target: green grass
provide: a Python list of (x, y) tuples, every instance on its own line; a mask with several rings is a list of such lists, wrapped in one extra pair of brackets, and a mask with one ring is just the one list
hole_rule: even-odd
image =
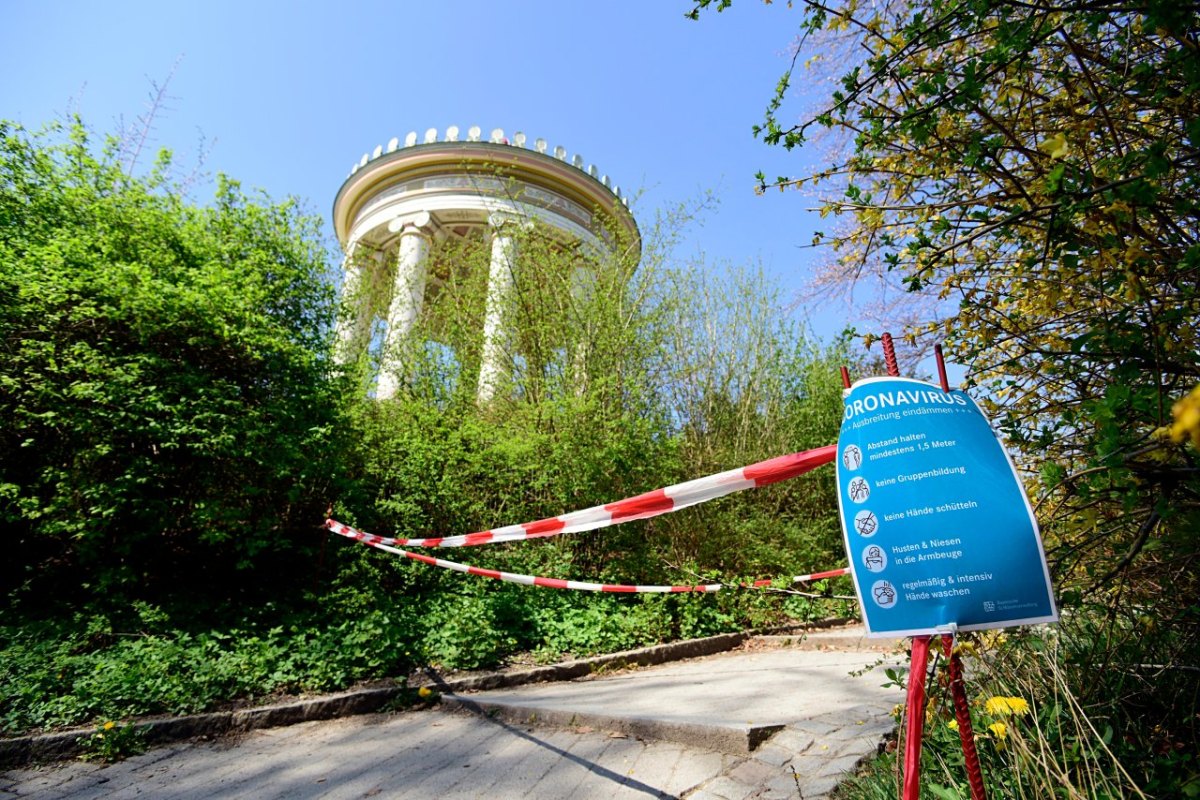
[(148, 715), (193, 713), (264, 702), (286, 695), (343, 689), (365, 680), (405, 679), (417, 666), (428, 665), (447, 670), (491, 668), (512, 660), (551, 662), (775, 623), (787, 619), (810, 619), (844, 611), (843, 604), (742, 592), (701, 595), (635, 596), (589, 595), (474, 582), (463, 584), (461, 593), (439, 592), (426, 599), (408, 598), (404, 605), (324, 602), (306, 613), (281, 614), (269, 625), (248, 617), (223, 626), (185, 630), (157, 608), (138, 603), (135, 616), (79, 615), (68, 621), (29, 621), (0, 627), (0, 731), (4, 736)]
[[(1196, 685), (1186, 669), (1161, 669), (1153, 676), (1142, 675), (1139, 667), (1163, 642), (1111, 623), (1111, 618), (1081, 612), (1067, 616), (1059, 626), (965, 637), (964, 657), (975, 740), (990, 798), (1091, 800), (1125, 798), (1200, 798), (1200, 760), (1196, 752)], [(944, 800), (971, 797), (942, 662), (935, 670), (922, 745), (921, 780), (923, 795)], [(897, 761), (905, 745), (901, 742), (899, 751), (878, 756), (838, 790), (838, 800), (881, 800), (898, 796)], [(1167, 631), (1157, 639), (1174, 638)]]
[(153, 714), (184, 714), (214, 709), (234, 701), (252, 703), (271, 695), (333, 690), (363, 679), (406, 675), (414, 660), (404, 626), (383, 610), (333, 624), (295, 624), (260, 630), (234, 628), (196, 632), (168, 631), (149, 633), (115, 633), (103, 618), (0, 628), (0, 725), (5, 735)]

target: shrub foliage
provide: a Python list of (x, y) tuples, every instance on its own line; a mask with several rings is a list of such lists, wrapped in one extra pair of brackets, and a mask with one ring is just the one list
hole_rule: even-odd
[[(1196, 404), (1200, 359), (1195, 321), (1200, 305), (1200, 172), (1200, 13), (1194, 3), (1148, 2), (1061, 3), (1011, 0), (927, 0), (874, 2), (804, 0), (795, 4), (796, 64), (815, 65), (829, 85), (810, 113), (787, 117), (797, 66), (782, 77), (754, 134), (789, 151), (823, 134), (842, 144), (834, 164), (813, 174), (759, 179), (759, 188), (802, 189), (817, 194), (831, 227), (814, 238), (833, 252), (819, 282), (843, 290), (868, 276), (905, 293), (906, 340), (917, 349), (943, 337), (1029, 471), (1054, 579), (1085, 645), (1064, 649), (1064, 676), (1086, 711), (1113, 721), (1113, 746), (1142, 786), (1164, 792), (1153, 777), (1173, 771), (1193, 795), (1198, 784), (1197, 694), (1179, 689), (1194, 671), (1200, 485), (1195, 446), (1200, 427)], [(731, 0), (698, 0), (689, 15), (727, 8)], [(1125, 646), (1129, 630), (1141, 632), (1141, 656)], [(1047, 751), (1066, 764), (1076, 743)], [(1013, 669), (1026, 669), (1033, 659), (1011, 659)], [(1158, 664), (1155, 680), (1144, 679), (1148, 663)], [(1097, 668), (1115, 681), (1094, 681)]]
[(51, 606), (102, 604), (118, 609), (131, 600), (181, 601), (190, 607), (255, 602), (286, 582), (307, 556), (313, 538), (306, 532), (335, 476), (327, 451), (338, 434), (341, 405), (324, 356), (333, 298), (314, 221), (289, 202), (277, 204), (252, 200), (233, 181), (221, 179), (211, 205), (192, 206), (160, 177), (165, 163), (144, 178), (127, 177), (115, 162), (112, 147), (96, 156), (81, 125), (37, 136), (5, 123), (0, 126), (0, 465), (0, 514), (8, 536), (2, 583), (7, 595), (31, 612)]
[[(818, 348), (793, 324), (779, 323), (769, 286), (753, 275), (706, 283), (700, 270), (669, 264), (669, 234), (648, 233), (639, 259), (596, 264), (589, 292), (570, 292), (577, 255), (532, 227), (522, 233), (507, 377), (490, 404), (475, 402), (487, 243), (470, 239), (439, 244), (433, 256), (441, 287), (403, 347), (398, 396), (379, 402), (364, 392), (382, 359), (376, 350), (354, 365), (332, 364), (330, 342), (337, 302), (317, 222), (292, 202), (249, 196), (233, 180), (219, 178), (213, 200), (197, 206), (167, 179), (167, 161), (139, 177), (119, 165), (116, 144), (98, 148), (78, 122), (38, 133), (0, 124), (0, 507), (8, 548), (0, 585), (11, 610), (0, 627), (0, 723), (5, 734), (93, 721), (110, 751), (115, 720), (140, 714), (189, 712), (285, 693), (333, 689), (366, 679), (403, 678), (417, 663), (452, 669), (492, 666), (519, 655), (545, 662), (828, 612), (807, 599), (734, 592), (713, 596), (593, 596), (501, 584), (407, 562), (319, 531), (327, 508), (372, 531), (407, 536), (460, 533), (551, 516), (834, 440), (840, 346)], [(614, 582), (673, 583), (774, 576), (836, 565), (832, 477), (812, 476), (678, 515), (550, 541), (458, 551), (454, 558), (508, 571)]]

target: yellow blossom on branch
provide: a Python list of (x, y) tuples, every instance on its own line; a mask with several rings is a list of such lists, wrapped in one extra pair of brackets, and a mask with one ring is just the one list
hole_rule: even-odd
[(1066, 156), (1070, 150), (1069, 145), (1064, 134), (1059, 133), (1042, 142), (1039, 146), (1051, 159), (1060, 159)]
[(963, 641), (956, 644), (953, 650), (954, 655), (978, 657), (979, 653), (976, 644), (972, 642), (967, 642)]
[(1167, 434), (1174, 442), (1181, 443), (1189, 439), (1195, 447), (1200, 447), (1200, 384), (1187, 395), (1175, 403), (1172, 408), (1173, 422), (1167, 429)]

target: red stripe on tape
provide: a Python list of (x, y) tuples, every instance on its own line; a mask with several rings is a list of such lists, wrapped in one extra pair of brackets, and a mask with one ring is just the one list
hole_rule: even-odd
[(840, 569), (815, 573), (805, 576), (807, 580), (818, 580), (830, 577), (835, 577), (848, 574), (849, 570), (844, 568)]
[(672, 509), (674, 505), (674, 500), (666, 495), (664, 489), (660, 489), (631, 498), (606, 505), (605, 509), (611, 512), (613, 524), (618, 521), (646, 515), (652, 515)]
[(608, 584), (602, 586), (602, 591), (606, 592), (625, 593), (636, 593), (638, 587), (631, 585), (606, 585)]
[[(499, 532), (491, 530), (451, 537), (407, 538), (376, 537), (368, 543), (379, 545), (429, 546), (467, 546), (551, 536), (571, 530), (576, 531), (592, 530), (630, 520), (648, 518), (723, 496), (731, 492), (781, 481), (796, 476), (833, 460), (836, 454), (836, 446), (831, 445), (800, 453), (787, 455), (738, 469), (668, 487), (627, 499), (565, 515), (502, 528)], [(365, 541), (370, 534), (366, 534), (327, 518), (326, 528)]]
[(782, 456), (745, 467), (743, 471), (746, 478), (754, 480), (757, 486), (766, 485), (791, 478), (834, 460), (836, 456), (836, 445), (829, 445), (824, 447), (799, 453)]
[(406, 552), (405, 554), (408, 558), (422, 562), (434, 566), (441, 566), (436, 558), (428, 556), (422, 554)]
[(501, 573), (498, 571), (486, 569), (470, 566), (466, 571), (470, 574), (497, 579), (501, 579)]
[(558, 589), (564, 589), (568, 588), (568, 582), (565, 580), (540, 577), (535, 576), (533, 581), (534, 585)]
[(553, 535), (566, 527), (566, 522), (557, 517), (540, 520), (535, 522), (522, 524), (521, 526), (530, 537), (546, 536)]

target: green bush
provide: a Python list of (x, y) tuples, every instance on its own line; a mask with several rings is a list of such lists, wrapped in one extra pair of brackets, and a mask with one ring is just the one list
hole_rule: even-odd
[(36, 134), (0, 121), (0, 420), (0, 519), (7, 529), (9, 555), (0, 571), (0, 591), (32, 615), (91, 604), (115, 611), (136, 599), (181, 606), (172, 612), (214, 613), (213, 605), (248, 605), (294, 587), (296, 570), (307, 570), (315, 539), (307, 534), (336, 482), (337, 465), (331, 456), (341, 425), (341, 390), (328, 374), (327, 340), (334, 304), (316, 221), (289, 202), (275, 204), (250, 198), (232, 181), (220, 178), (212, 205), (193, 206), (162, 178), (165, 162), (144, 179), (124, 174), (111, 148), (96, 156), (81, 124)]

